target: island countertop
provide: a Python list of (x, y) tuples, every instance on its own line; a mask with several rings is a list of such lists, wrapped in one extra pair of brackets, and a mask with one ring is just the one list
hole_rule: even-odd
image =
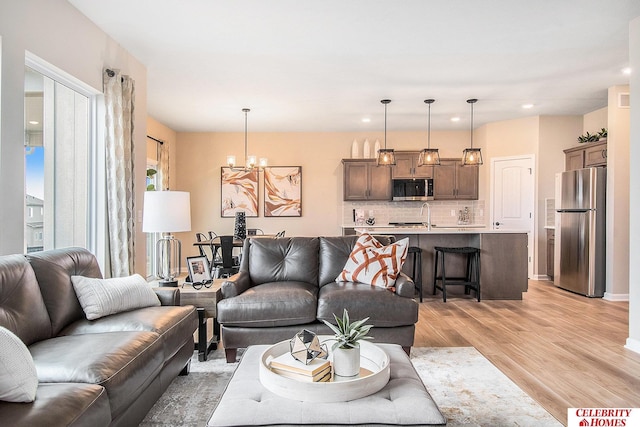
[(343, 234), (348, 234), (347, 231), (353, 230), (358, 234), (364, 233), (377, 234), (401, 234), (405, 235), (420, 234), (515, 234), (526, 233), (529, 231), (523, 230), (514, 230), (494, 229), (483, 226), (454, 226), (432, 227), (430, 231), (426, 226), (392, 226), (388, 225), (372, 226), (365, 226), (345, 225), (343, 228)]
[[(481, 276), (480, 281), (482, 300), (520, 300), (528, 285), (528, 238), (526, 230), (503, 230), (484, 227), (457, 226), (447, 227), (435, 227), (430, 230), (423, 226), (392, 226), (383, 224), (368, 226), (343, 225), (343, 235), (352, 235), (364, 233), (395, 236), (396, 240), (409, 238), (409, 246), (421, 248), (421, 274), (415, 279), (422, 281), (423, 296), (433, 295), (434, 248), (438, 246), (447, 247), (474, 247), (480, 249)], [(464, 257), (449, 253), (446, 260), (446, 270), (449, 276), (464, 276), (466, 262)], [(413, 257), (409, 255), (403, 268), (406, 274), (413, 277)], [(457, 296), (461, 298), (468, 298), (462, 286)], [(451, 295), (447, 286), (448, 301)], [(457, 292), (455, 286), (452, 291)]]

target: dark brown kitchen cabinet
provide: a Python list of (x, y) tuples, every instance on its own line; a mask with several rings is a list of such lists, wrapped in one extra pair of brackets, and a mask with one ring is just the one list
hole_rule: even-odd
[(461, 160), (453, 159), (441, 159), (441, 165), (434, 167), (434, 200), (478, 200), (478, 184), (479, 174), (477, 166), (462, 166)]
[(552, 281), (554, 277), (554, 259), (555, 229), (546, 229), (547, 240), (546, 261), (546, 274)]
[(395, 179), (431, 178), (433, 177), (433, 166), (418, 166), (418, 161), (420, 153), (419, 151), (395, 151), (396, 165), (391, 168), (392, 178)]
[(590, 167), (606, 166), (607, 162), (607, 140), (601, 140), (597, 142), (585, 143), (580, 146), (564, 150), (565, 156), (565, 170), (572, 170)]
[(389, 166), (377, 166), (375, 160), (363, 159), (345, 159), (342, 161), (344, 166), (343, 172), (343, 200), (348, 201), (376, 200), (383, 201), (387, 201), (391, 199), (391, 172)]

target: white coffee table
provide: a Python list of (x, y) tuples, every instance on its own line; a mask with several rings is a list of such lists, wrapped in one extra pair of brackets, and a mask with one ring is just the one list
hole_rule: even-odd
[(271, 346), (263, 345), (252, 346), (247, 349), (207, 424), (208, 427), (234, 426), (302, 425), (308, 426), (360, 425), (393, 426), (437, 426), (446, 425), (446, 420), (424, 386), (409, 358), (400, 346), (392, 344), (378, 344), (390, 357), (390, 377), (388, 383), (376, 393), (359, 399), (341, 402), (321, 403), (284, 398), (266, 389), (259, 380), (259, 367), (261, 355)]

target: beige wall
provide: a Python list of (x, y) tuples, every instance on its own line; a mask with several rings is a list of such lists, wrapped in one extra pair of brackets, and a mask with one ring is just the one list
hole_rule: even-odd
[[(248, 139), (249, 153), (268, 158), (270, 166), (302, 166), (302, 218), (266, 218), (262, 216), (263, 180), (260, 176), (259, 207), (259, 218), (247, 218), (247, 227), (263, 229), (267, 234), (285, 230), (288, 235), (336, 235), (341, 233), (342, 217), (342, 192), (343, 184), (341, 159), (350, 157), (352, 143), (355, 138), (361, 146), (366, 137), (372, 144), (377, 137), (384, 146), (384, 136), (383, 132), (357, 133), (255, 133), (249, 132)], [(175, 189), (191, 192), (192, 207), (192, 233), (185, 233), (178, 237), (186, 243), (194, 240), (193, 233), (212, 230), (219, 234), (233, 232), (234, 218), (220, 218), (220, 180), (221, 168), (228, 154), (234, 154), (239, 161), (244, 158), (244, 133), (177, 133), (176, 171), (177, 179)], [(469, 143), (469, 131), (431, 132), (432, 148), (440, 148), (441, 157), (461, 157), (462, 151)], [(387, 132), (387, 147), (400, 150), (418, 150), (426, 146), (426, 132)], [(185, 243), (183, 250), (189, 254), (195, 254), (196, 250)]]
[[(629, 218), (629, 276), (629, 336), (625, 346), (640, 354), (640, 261), (640, 219), (636, 213)], [(630, 59), (629, 65), (636, 71), (630, 76), (630, 94), (631, 98), (630, 121), (630, 147), (629, 158), (636, 159), (640, 158), (640, 111), (637, 100), (640, 100), (640, 51), (640, 16), (630, 23), (630, 41), (629, 45)], [(630, 182), (637, 183), (630, 187), (628, 194), (630, 203), (629, 210), (634, 213), (640, 212), (640, 193), (636, 187), (640, 180), (640, 167), (630, 168)]]
[(609, 105), (607, 119), (608, 127), (607, 150), (607, 213), (606, 271), (607, 281), (605, 298), (615, 299), (627, 298), (629, 291), (629, 197), (622, 197), (629, 194), (630, 188), (629, 174), (630, 126), (630, 109), (617, 107), (619, 93), (629, 93), (629, 86), (616, 86), (608, 90)]
[[(152, 118), (148, 116), (147, 121), (147, 135), (151, 136), (164, 142), (169, 147), (169, 188), (174, 189), (177, 178), (177, 163), (176, 165), (177, 153), (176, 145), (177, 137), (177, 133), (168, 127)], [(150, 138), (146, 138), (147, 144), (147, 158), (160, 160), (156, 158), (158, 143)]]
[[(475, 134), (479, 134), (478, 141), (482, 145), (484, 165), (480, 170), (480, 193), (483, 199), (489, 201), (490, 197), (491, 158), (496, 157), (506, 157), (525, 154), (535, 154), (538, 138), (538, 116), (491, 123), (480, 128)], [(491, 213), (492, 209), (490, 201), (486, 207)], [(491, 214), (486, 214), (490, 218)]]
[(536, 233), (538, 244), (536, 248), (536, 270), (539, 275), (545, 275), (547, 266), (547, 252), (545, 222), (546, 216), (544, 200), (548, 198), (555, 199), (555, 174), (565, 170), (565, 158), (563, 150), (571, 147), (577, 144), (577, 137), (582, 133), (583, 121), (583, 116), (541, 116), (539, 134), (540, 138), (536, 158), (537, 179), (536, 188)]
[[(264, 218), (261, 212), (259, 218), (248, 218), (247, 223), (249, 228), (260, 228), (269, 233), (285, 229), (289, 235), (339, 235), (342, 222), (342, 158), (350, 158), (351, 144), (355, 138), (361, 145), (366, 137), (372, 144), (378, 137), (382, 143), (384, 137), (382, 133), (253, 133), (249, 132), (249, 153), (261, 156), (267, 156), (271, 166), (301, 165), (303, 170), (302, 189), (303, 216), (299, 218)], [(571, 145), (582, 129), (582, 116), (557, 117), (532, 117), (489, 124), (474, 131), (474, 146), (481, 147), (485, 164), (480, 169), (479, 200), (489, 200), (490, 157), (502, 157), (534, 153), (537, 159), (544, 159), (544, 164), (539, 166), (537, 193), (543, 197), (553, 197), (555, 173), (564, 169), (563, 149)], [(191, 255), (197, 252), (189, 243), (194, 240), (193, 233), (212, 230), (218, 233), (232, 233), (234, 219), (220, 217), (220, 169), (228, 154), (235, 154), (238, 160), (243, 158), (244, 133), (177, 133), (177, 178), (176, 189), (192, 192), (192, 232), (179, 236), (185, 243), (183, 250)], [(459, 158), (464, 148), (469, 147), (469, 131), (436, 131), (431, 134), (432, 148), (439, 148), (441, 157)], [(387, 146), (399, 150), (417, 150), (425, 146), (426, 132), (387, 132)], [(536, 243), (537, 253), (534, 274), (543, 274), (546, 270), (546, 250), (544, 230), (544, 213), (539, 212), (545, 204), (541, 203), (538, 210), (540, 227), (536, 229)], [(260, 204), (263, 198), (262, 178), (260, 178)]]
[[(589, 132), (590, 134), (594, 134), (600, 132), (602, 128), (608, 128), (608, 108), (604, 107), (584, 115), (582, 134)], [(616, 105), (614, 104), (609, 104), (610, 105)]]
[[(65, 0), (3, 0), (0, 16), (1, 57), (2, 75), (0, 90), (2, 94), (0, 109), (0, 183), (0, 198), (3, 202), (0, 208), (0, 254), (23, 253), (24, 187), (21, 180), (24, 175), (24, 131), (23, 120), (24, 102), (23, 98), (25, 55), (26, 50), (94, 89), (102, 93), (102, 71), (104, 67), (119, 69), (134, 79), (136, 86), (136, 100), (134, 129), (136, 168), (135, 182), (136, 188), (145, 188), (145, 143), (147, 99), (146, 70), (143, 64), (125, 50)], [(141, 216), (136, 221), (136, 248), (145, 248), (145, 237), (141, 230)], [(145, 259), (144, 249), (136, 252), (135, 264), (140, 273), (144, 273)], [(136, 212), (141, 212), (143, 192), (136, 192)], [(105, 233), (101, 232), (99, 237), (104, 239)]]

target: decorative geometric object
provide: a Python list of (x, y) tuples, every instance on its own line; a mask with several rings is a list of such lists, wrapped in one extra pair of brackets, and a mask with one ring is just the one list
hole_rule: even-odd
[(246, 219), (245, 212), (240, 211), (235, 213), (235, 218), (234, 237), (239, 240), (244, 240), (246, 237)]
[(289, 342), (291, 355), (297, 360), (305, 364), (308, 364), (316, 358), (326, 359), (328, 356), (328, 352), (326, 344), (320, 344), (319, 339), (316, 334), (308, 330), (303, 329), (294, 336)]

